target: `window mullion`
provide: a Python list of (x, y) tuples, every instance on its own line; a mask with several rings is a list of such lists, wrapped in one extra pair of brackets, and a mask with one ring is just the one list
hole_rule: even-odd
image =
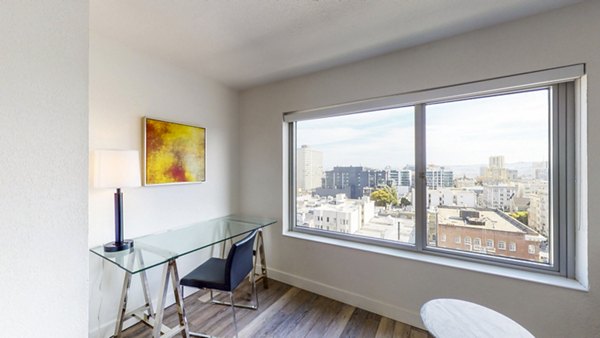
[(566, 174), (565, 187), (564, 191), (567, 196), (566, 203), (562, 208), (567, 214), (567, 221), (561, 225), (563, 236), (561, 240), (568, 249), (561, 255), (565, 261), (566, 266), (564, 270), (568, 278), (574, 278), (575, 276), (575, 217), (576, 207), (575, 203), (576, 199), (575, 189), (576, 183), (576, 179), (575, 169), (576, 165), (575, 146), (576, 140), (575, 129), (575, 82), (569, 82), (564, 84), (566, 97), (564, 99), (565, 103), (564, 107), (566, 116), (566, 147), (565, 151), (566, 161)]
[(574, 235), (572, 230), (574, 219), (574, 183), (571, 179), (574, 175), (574, 142), (574, 96), (573, 83), (563, 83), (553, 86), (552, 106), (553, 112), (553, 131), (555, 136), (552, 140), (554, 148), (553, 182), (552, 186), (553, 192), (553, 205), (554, 261), (560, 272), (570, 278), (574, 278), (574, 266), (572, 257), (574, 257)]
[(289, 226), (288, 230), (292, 231), (297, 224), (296, 215), (297, 217), (296, 206), (297, 189), (296, 168), (296, 148), (297, 150), (296, 141), (297, 134), (296, 122), (289, 122), (288, 125), (288, 146), (289, 144), (288, 153), (288, 163), (289, 187), (288, 185), (289, 193), (289, 202), (288, 206), (289, 214)]
[(554, 265), (564, 274), (565, 262), (563, 253), (566, 249), (564, 241), (560, 240), (563, 236), (561, 224), (565, 224), (562, 218), (564, 213), (560, 213), (560, 207), (564, 202), (564, 196), (560, 193), (563, 186), (563, 176), (565, 172), (563, 169), (564, 161), (564, 148), (563, 144), (565, 128), (565, 117), (564, 110), (560, 105), (562, 100), (560, 98), (564, 96), (564, 86), (557, 84), (551, 87), (551, 100), (550, 105), (552, 114), (551, 119), (552, 123), (549, 143), (553, 146), (550, 156), (551, 170), (550, 176), (551, 188), (550, 199), (551, 197), (551, 224), (552, 228), (550, 233), (553, 239), (552, 243), (552, 251), (551, 258)]
[(425, 112), (425, 104), (419, 104), (415, 106), (415, 196), (413, 196), (413, 202), (415, 214), (415, 244), (417, 250), (423, 250), (427, 244), (427, 233), (426, 229), (427, 225), (426, 194), (426, 147), (425, 143), (426, 139), (425, 130), (426, 119)]

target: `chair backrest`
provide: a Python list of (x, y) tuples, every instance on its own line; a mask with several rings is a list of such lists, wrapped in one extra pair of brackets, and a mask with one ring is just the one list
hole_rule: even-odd
[(257, 231), (255, 229), (254, 231), (241, 240), (233, 244), (228, 255), (225, 268), (225, 283), (230, 286), (230, 290), (235, 289), (253, 268), (253, 247)]

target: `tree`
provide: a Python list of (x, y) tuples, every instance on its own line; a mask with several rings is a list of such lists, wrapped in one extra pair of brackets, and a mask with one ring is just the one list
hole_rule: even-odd
[(403, 207), (410, 206), (412, 204), (407, 198), (403, 197), (402, 197), (399, 204), (401, 204), (399, 205)]
[(511, 217), (526, 225), (528, 225), (528, 212), (526, 211), (517, 211), (519, 212), (514, 212), (510, 214)]
[(392, 187), (388, 186), (384, 186), (384, 187), (377, 190), (372, 193), (370, 197), (375, 203), (375, 205), (380, 206), (384, 206), (391, 205), (395, 206), (399, 203), (396, 189)]

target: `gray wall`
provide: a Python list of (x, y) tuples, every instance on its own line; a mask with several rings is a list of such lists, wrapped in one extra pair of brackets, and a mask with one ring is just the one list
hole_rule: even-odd
[[(474, 32), (342, 67), (247, 90), (241, 94), (241, 161), (243, 168), (241, 179), (241, 205), (244, 212), (278, 217), (282, 222), (268, 230), (267, 237), (269, 263), (273, 275), (289, 282), (395, 318), (414, 325), (421, 325), (418, 313), (420, 306), (429, 299), (443, 297), (467, 299), (499, 310), (527, 327), (534, 335), (542, 337), (592, 337), (600, 335), (600, 267), (594, 258), (600, 256), (600, 248), (594, 244), (600, 242), (600, 208), (589, 208), (589, 222), (581, 223), (580, 234), (589, 238), (590, 269), (580, 265), (578, 273), (584, 283), (589, 278), (590, 292), (584, 292), (445, 266), (282, 236), (282, 225), (286, 218), (284, 135), (282, 113), (391, 94), (456, 84), (583, 62), (587, 64), (588, 82), (588, 124), (590, 149), (587, 169), (591, 174), (587, 183), (589, 206), (600, 204), (600, 176), (592, 174), (599, 170), (600, 152), (594, 151), (594, 145), (600, 144), (600, 134), (592, 132), (600, 129), (600, 76), (600, 1), (590, 1), (581, 4), (487, 29)], [(587, 246), (581, 242), (577, 256), (585, 259)]]

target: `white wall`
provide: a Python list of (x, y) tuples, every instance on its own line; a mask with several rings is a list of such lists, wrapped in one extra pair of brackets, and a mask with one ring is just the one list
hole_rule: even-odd
[[(284, 176), (282, 113), (380, 96), (448, 85), (585, 62), (588, 74), (588, 131), (600, 130), (600, 20), (600, 1), (591, 1), (582, 4), (495, 27), (470, 33), (331, 70), (247, 90), (241, 94), (241, 161), (244, 165), (241, 178), (241, 201), (242, 211), (285, 219)], [(589, 223), (582, 224), (581, 232), (589, 231), (589, 278), (590, 292), (583, 292), (366, 252), (282, 236), (282, 221), (267, 232), (268, 262), (273, 276), (414, 325), (421, 325), (418, 312), (422, 304), (431, 298), (450, 297), (470, 300), (496, 309), (519, 321), (535, 335), (542, 337), (597, 337), (600, 333), (600, 266), (595, 258), (600, 256), (600, 224), (600, 208), (589, 208)], [(589, 133), (588, 171), (592, 174), (600, 169), (600, 152), (592, 150), (600, 143), (600, 133)], [(589, 206), (600, 205), (600, 176), (591, 174), (589, 178)], [(583, 245), (578, 253), (586, 252)], [(579, 271), (584, 278), (587, 271)]]
[(87, 223), (88, 83), (88, 3), (79, 1), (50, 1), (40, 2), (9, 0), (0, 3), (0, 254), (0, 336), (7, 337), (83, 337), (87, 336), (88, 288)]
[[(136, 149), (143, 153), (142, 117), (146, 116), (207, 127), (207, 167), (206, 182), (201, 184), (145, 187), (124, 190), (124, 219), (125, 237), (130, 238), (160, 231), (177, 226), (222, 216), (235, 212), (238, 208), (239, 160), (238, 141), (238, 94), (208, 79), (203, 78), (149, 55), (133, 50), (111, 39), (100, 36), (92, 32), (90, 39), (90, 133), (89, 150), (100, 149)], [(90, 319), (89, 328), (91, 337), (108, 337), (114, 327), (123, 275), (122, 271), (90, 253)], [(89, 229), (89, 245), (94, 246), (114, 240), (113, 191), (90, 187)], [(200, 256), (208, 256), (208, 251), (178, 261), (181, 276), (204, 260)], [(135, 276), (130, 293), (130, 309), (143, 304), (139, 280)], [(158, 292), (158, 279), (163, 269), (157, 268), (149, 271), (150, 287), (155, 297)]]

